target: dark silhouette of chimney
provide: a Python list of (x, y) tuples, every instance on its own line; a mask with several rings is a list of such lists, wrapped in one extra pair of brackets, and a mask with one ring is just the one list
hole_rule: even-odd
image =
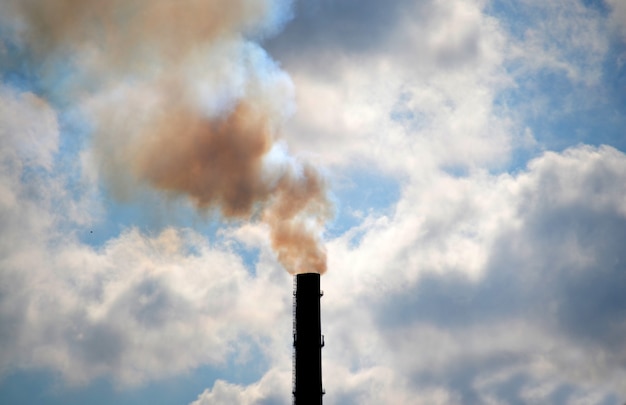
[(323, 293), (320, 289), (320, 275), (316, 273), (296, 274), (294, 282), (294, 297), (293, 308), (294, 314), (293, 335), (294, 339), (293, 376), (293, 397), (295, 405), (321, 405), (324, 392), (322, 385), (321, 350), (324, 345), (324, 338), (321, 334), (320, 299)]

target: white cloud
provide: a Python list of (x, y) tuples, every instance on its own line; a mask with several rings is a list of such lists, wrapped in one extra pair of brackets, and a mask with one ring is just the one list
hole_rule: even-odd
[[(168, 229), (151, 238), (132, 229), (109, 241), (100, 251), (81, 244), (71, 238), (12, 246), (11, 252), (4, 249), (3, 274), (3, 329), (14, 331), (4, 342), (3, 370), (13, 367), (44, 367), (60, 371), (70, 383), (85, 383), (97, 376), (108, 375), (123, 385), (140, 383), (146, 380), (179, 374), (204, 364), (220, 365), (250, 342), (255, 343), (273, 336), (276, 323), (284, 324), (287, 331), (290, 278), (279, 269), (273, 268), (284, 276), (283, 283), (272, 280), (271, 269), (254, 279), (237, 256), (225, 248), (209, 246), (203, 237), (192, 232)], [(14, 228), (5, 234), (18, 233)]]
[[(285, 65), (295, 82), (298, 112), (287, 128), (291, 145), (300, 152), (314, 155), (317, 161), (337, 167), (371, 166), (404, 176), (418, 176), (439, 166), (462, 168), (501, 164), (507, 161), (513, 129), (508, 117), (499, 115), (493, 105), (497, 90), (507, 85), (507, 79), (500, 65), (504, 56), (505, 35), (495, 19), (484, 15), (480, 2), (431, 2), (421, 5), (407, 6), (388, 29), (383, 41), (364, 52), (355, 52), (347, 48), (327, 56), (322, 47), (310, 49), (305, 46), (301, 56), (312, 63), (291, 62), (287, 52)], [(341, 42), (340, 36), (328, 39), (328, 46), (332, 49), (335, 40)], [(315, 68), (318, 58), (324, 61), (324, 67)], [(347, 20), (346, 25), (358, 24)]]
[[(510, 6), (516, 13), (505, 16), (493, 14), (495, 6), (477, 1), (427, 2), (411, 5), (398, 1), (380, 8), (379, 13), (386, 15), (389, 9), (401, 8), (392, 22), (386, 20), (384, 34), (365, 42), (364, 47), (355, 47), (351, 37), (360, 34), (367, 38), (378, 29), (375, 21), (369, 21), (372, 6), (345, 5), (355, 13), (352, 17), (323, 5), (315, 18), (326, 32), (321, 34), (316, 30), (287, 32), (284, 41), (275, 46), (274, 53), (292, 76), (295, 83), (298, 111), (287, 127), (288, 139), (294, 149), (336, 169), (345, 167), (376, 168), (401, 176), (418, 176), (440, 166), (455, 171), (479, 167), (497, 170), (507, 166), (512, 152), (521, 149), (535, 153), (544, 146), (539, 142), (553, 134), (538, 132), (525, 120), (531, 119), (546, 123), (607, 101), (601, 87), (603, 64), (609, 50), (605, 16), (576, 0), (538, 2), (530, 0)], [(553, 84), (557, 86), (547, 94), (542, 87)], [(533, 131), (535, 142), (528, 143), (528, 131)], [(314, 25), (303, 17), (303, 26)]]
[[(525, 392), (533, 392), (542, 381), (553, 381), (544, 399), (571, 385), (581, 394), (604, 398), (613, 394), (626, 395), (625, 378), (626, 353), (619, 342), (626, 324), (626, 303), (619, 292), (625, 259), (620, 246), (626, 227), (626, 155), (612, 148), (580, 146), (559, 154), (550, 152), (531, 162), (527, 171), (514, 176), (472, 176), (462, 179), (441, 178), (414, 193), (406, 192), (392, 216), (368, 219), (363, 225), (360, 241), (349, 243), (350, 233), (329, 243), (330, 271), (324, 278), (324, 329), (328, 335), (324, 359), (358, 369), (386, 365), (397, 374), (392, 379), (407, 377), (413, 390), (433, 389), (442, 383), (451, 397), (459, 396), (458, 403), (483, 402), (494, 396), (506, 402)], [(327, 391), (340, 390), (343, 385), (335, 379), (326, 380)], [(515, 367), (513, 374), (496, 377), (510, 367)], [(566, 394), (567, 399), (556, 403), (571, 403), (575, 396)]]
[(221, 380), (217, 380), (211, 389), (205, 390), (191, 405), (228, 405), (232, 404), (251, 405), (274, 405), (287, 404), (291, 403), (289, 396), (291, 381), (291, 375), (290, 371), (272, 369), (265, 374), (262, 379), (253, 384), (246, 386), (231, 384)]
[[(208, 246), (202, 237), (192, 232), (167, 229), (158, 235), (149, 237), (131, 229), (109, 242), (100, 251), (80, 244), (70, 238), (11, 246), (11, 251), (3, 249), (3, 314), (2, 319), (3, 329), (13, 331), (3, 343), (2, 369), (42, 367), (60, 371), (69, 383), (84, 383), (98, 376), (110, 376), (119, 384), (130, 385), (187, 371), (204, 364), (222, 365), (233, 355), (251, 342), (256, 345), (263, 339), (273, 338), (275, 324), (283, 324), (288, 331), (289, 277), (276, 267), (284, 282), (274, 280), (270, 269), (254, 279), (237, 256), (225, 248)], [(16, 234), (18, 230), (12, 229), (5, 234)]]

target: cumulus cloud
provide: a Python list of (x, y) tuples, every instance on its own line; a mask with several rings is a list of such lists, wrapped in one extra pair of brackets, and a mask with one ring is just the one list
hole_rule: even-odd
[(10, 87), (2, 86), (0, 90), (0, 98), (2, 102), (0, 109), (0, 138), (5, 146), (3, 160), (8, 158), (10, 153), (19, 154), (28, 166), (39, 166), (50, 171), (54, 160), (54, 155), (57, 150), (59, 141), (59, 129), (56, 114), (46, 101), (32, 93), (24, 93)]
[[(445, 196), (437, 189), (422, 188), (419, 193), (406, 194), (392, 217), (373, 219), (357, 240), (350, 243), (350, 233), (332, 242), (329, 250), (333, 271), (325, 279), (325, 289), (339, 292), (336, 297), (325, 295), (327, 329), (341, 339), (334, 345), (327, 345), (325, 356), (341, 364), (388, 365), (400, 375), (407, 375), (413, 389), (435, 389), (443, 383), (446, 391), (460, 403), (485, 403), (490, 396), (502, 401), (527, 401), (531, 392), (545, 381), (552, 381), (543, 398), (554, 398), (554, 403), (573, 403), (575, 396), (583, 392), (610, 400), (615, 395), (624, 395), (624, 354), (618, 339), (624, 332), (626, 304), (618, 291), (625, 273), (620, 245), (626, 225), (624, 178), (626, 174), (626, 155), (612, 148), (582, 146), (559, 153), (548, 153), (531, 162), (527, 170), (516, 176), (504, 175), (486, 179), (474, 178), (448, 180)], [(341, 325), (342, 319), (354, 319), (359, 329), (374, 332), (357, 336)], [(350, 291), (354, 298), (346, 300), (341, 291)], [(434, 195), (430, 208), (424, 205)], [(438, 209), (448, 214), (438, 218)], [(359, 308), (373, 308), (369, 313)]]
[[(0, 358), (0, 370), (3, 374), (16, 369), (44, 368), (59, 371), (69, 383), (82, 384), (100, 376), (110, 377), (120, 385), (131, 385), (184, 372), (204, 364), (224, 364), (236, 351), (273, 334), (273, 325), (283, 323), (288, 330), (289, 279), (275, 276), (283, 273), (270, 259), (258, 277), (252, 277), (250, 270), (226, 244), (209, 245), (204, 237), (190, 230), (168, 228), (155, 235), (147, 235), (132, 227), (98, 248), (81, 242), (82, 217), (72, 215), (85, 195), (67, 192), (67, 178), (51, 161), (58, 152), (56, 116), (43, 102), (32, 95), (3, 88), (3, 118), (1, 166), (1, 211), (0, 264), (2, 283), (0, 290), (0, 339), (4, 349)], [(30, 142), (31, 131), (36, 131), (37, 142)], [(34, 127), (18, 124), (31, 121)]]
[[(522, 65), (522, 69), (547, 70), (558, 76), (563, 75), (575, 83), (581, 83), (588, 86), (597, 85), (602, 76), (601, 63), (608, 50), (609, 44), (605, 29), (605, 19), (598, 10), (586, 6), (582, 1), (572, 0), (549, 3), (530, 0), (521, 3), (517, 10), (526, 23), (518, 34), (520, 42), (512, 42), (510, 51), (512, 59), (523, 58), (526, 62)], [(516, 24), (515, 19), (511, 18), (510, 24)]]
[(290, 391), (291, 372), (272, 369), (265, 374), (262, 379), (255, 383), (247, 386), (235, 385), (221, 380), (217, 380), (211, 389), (206, 389), (196, 400), (189, 405), (226, 405), (230, 404), (255, 405), (284, 405), (290, 403), (289, 397), (283, 393)]
[[(13, 368), (47, 368), (61, 372), (68, 383), (83, 384), (98, 376), (112, 377), (119, 385), (130, 385), (185, 372), (204, 364), (222, 365), (237, 352), (265, 337), (270, 336), (276, 323), (288, 325), (289, 280), (274, 280), (273, 272), (282, 272), (279, 268), (267, 269), (263, 276), (253, 278), (238, 256), (225, 247), (209, 246), (203, 237), (192, 232), (167, 229), (152, 238), (132, 229), (107, 242), (103, 248), (97, 250), (69, 238), (53, 241), (47, 239), (13, 244), (3, 243), (3, 283), (2, 300), (3, 350), (1, 365), (3, 372)], [(20, 230), (5, 227), (7, 237), (20, 237)]]
[[(546, 125), (606, 103), (606, 92), (601, 86), (604, 59), (609, 51), (606, 15), (576, 0), (550, 3), (526, 1), (516, 5), (467, 1), (413, 3), (394, 1), (379, 7), (369, 3), (343, 2), (340, 7), (323, 1), (304, 7), (281, 36), (267, 42), (268, 49), (290, 71), (297, 89), (298, 114), (288, 123), (294, 147), (313, 155), (335, 167), (360, 165), (367, 168), (373, 165), (390, 173), (411, 175), (430, 171), (434, 165), (459, 173), (479, 166), (497, 170), (508, 165), (510, 156), (521, 151), (532, 153), (552, 145), (550, 134), (556, 130)], [(363, 38), (363, 46), (354, 46), (351, 38)], [(334, 144), (332, 152), (324, 146)]]
[[(326, 2), (293, 21), (294, 35), (302, 40), (290, 42), (290, 25), (284, 35), (267, 43), (268, 50), (290, 71), (297, 89), (298, 114), (288, 124), (293, 146), (335, 167), (356, 166), (373, 166), (397, 175), (412, 176), (441, 166), (461, 170), (486, 164), (496, 166), (506, 161), (513, 131), (507, 116), (499, 113), (493, 105), (497, 90), (507, 85), (507, 79), (500, 65), (503, 59), (505, 34), (496, 20), (486, 15), (480, 2), (425, 2), (417, 4), (395, 1), (378, 7), (371, 3), (346, 2), (336, 8)], [(384, 33), (360, 47), (351, 46), (350, 38), (370, 38), (365, 32), (378, 28)], [(333, 143), (332, 151), (324, 146)]]

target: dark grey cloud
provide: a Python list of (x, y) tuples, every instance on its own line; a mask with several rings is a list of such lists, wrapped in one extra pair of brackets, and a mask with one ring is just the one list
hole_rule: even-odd
[(97, 323), (85, 329), (85, 333), (78, 343), (76, 352), (80, 354), (84, 362), (92, 366), (100, 366), (105, 365), (113, 367), (119, 365), (122, 356), (127, 348), (126, 340), (127, 338), (122, 331), (107, 323)]
[[(381, 321), (386, 326), (424, 320), (447, 326), (466, 326), (475, 322), (484, 322), (502, 317), (523, 316), (531, 311), (540, 314), (545, 303), (557, 304), (556, 319), (571, 333), (582, 336), (588, 335), (603, 342), (626, 317), (626, 294), (619, 293), (626, 284), (626, 252), (623, 248), (623, 242), (626, 238), (626, 215), (619, 203), (626, 194), (626, 189), (623, 185), (624, 168), (597, 160), (592, 167), (578, 177), (559, 165), (542, 167), (533, 174), (532, 184), (525, 189), (516, 209), (523, 226), (502, 232), (493, 246), (485, 277), (477, 282), (458, 274), (428, 274), (411, 288), (387, 304), (400, 309), (398, 317), (389, 317), (390, 308), (380, 307)], [(576, 198), (568, 198), (566, 194), (573, 194)]]
[(298, 2), (295, 8), (295, 16), (280, 35), (270, 39), (262, 45), (290, 71), (302, 69), (321, 75), (332, 73), (335, 68), (348, 60), (359, 65), (372, 56), (392, 59), (398, 64), (414, 70), (421, 66), (434, 66), (445, 69), (463, 66), (469, 61), (473, 61), (480, 55), (484, 32), (472, 15), (466, 16), (467, 11), (454, 2), (439, 4), (430, 0), (419, 1), (395, 0), (382, 2), (373, 0), (348, 0), (332, 1), (319, 0), (312, 2)]
[(404, 66), (414, 73), (422, 67), (441, 69), (456, 69), (478, 60), (483, 52), (486, 36), (493, 34), (481, 20), (479, 14), (480, 6), (469, 6), (461, 2), (435, 2), (431, 0), (414, 1), (406, 0), (377, 1), (373, 0), (318, 0), (311, 2), (297, 2), (295, 9), (295, 16), (280, 35), (268, 40), (264, 45), (274, 57), (285, 64), (289, 71), (302, 69), (320, 75), (332, 73), (334, 68), (345, 63), (361, 68), (370, 59), (387, 59)]

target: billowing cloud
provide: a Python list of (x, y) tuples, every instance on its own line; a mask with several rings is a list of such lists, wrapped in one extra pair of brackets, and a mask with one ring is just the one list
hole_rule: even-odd
[[(326, 279), (325, 289), (351, 292), (358, 295), (348, 302), (340, 295), (327, 298), (327, 328), (341, 341), (327, 347), (327, 357), (340, 364), (387, 365), (401, 376), (410, 376), (409, 383), (415, 390), (442, 388), (460, 403), (485, 403), (491, 397), (506, 403), (529, 402), (541, 387), (545, 390), (538, 398), (553, 398), (554, 403), (570, 403), (576, 395), (598, 395), (606, 400), (626, 393), (623, 385), (625, 358), (618, 337), (623, 335), (626, 305), (619, 292), (624, 273), (621, 244), (626, 223), (625, 198), (626, 155), (612, 148), (577, 147), (560, 154), (549, 153), (531, 162), (527, 171), (515, 176), (497, 176), (487, 181), (474, 178), (447, 180), (445, 195), (437, 188), (423, 188), (416, 194), (406, 194), (392, 217), (373, 219), (356, 241), (348, 234), (332, 243), (330, 250), (332, 272)], [(379, 332), (357, 336), (341, 324), (346, 317), (356, 321), (360, 329)], [(360, 307), (374, 308), (373, 313), (361, 312)], [(448, 213), (438, 218), (437, 210)]]
[(23, 159), (29, 165), (42, 167), (49, 170), (53, 166), (54, 156), (58, 148), (59, 140), (59, 132), (56, 114), (46, 101), (31, 93), (22, 93), (9, 87), (1, 86), (0, 91), (0, 98), (2, 102), (0, 109), (0, 135), (3, 146), (3, 161), (10, 159)]
[[(483, 165), (499, 166), (506, 160), (516, 131), (509, 117), (494, 105), (497, 92), (508, 85), (509, 79), (502, 68), (506, 35), (498, 21), (486, 15), (480, 2), (428, 2), (412, 3), (396, 1), (382, 7), (369, 2), (363, 6), (358, 2), (346, 2), (339, 6), (321, 2), (286, 27), (286, 34), (267, 44), (269, 51), (289, 69), (297, 89), (298, 114), (287, 124), (295, 150), (301, 150), (333, 166), (350, 166), (373, 167), (400, 176), (418, 176), (438, 167), (460, 170)], [(360, 47), (352, 45), (351, 38), (362, 38), (365, 45)], [(383, 33), (371, 41), (366, 39), (370, 30)], [(299, 39), (292, 42), (289, 32)], [(333, 143), (332, 151), (324, 146)]]
[(272, 405), (290, 404), (289, 398), (282, 394), (290, 390), (289, 386), (291, 379), (290, 371), (280, 371), (276, 369), (272, 369), (264, 375), (260, 381), (254, 384), (247, 386), (234, 385), (221, 380), (217, 380), (211, 389), (208, 389), (199, 396), (191, 405), (226, 405), (235, 403), (245, 405), (261, 404)]

